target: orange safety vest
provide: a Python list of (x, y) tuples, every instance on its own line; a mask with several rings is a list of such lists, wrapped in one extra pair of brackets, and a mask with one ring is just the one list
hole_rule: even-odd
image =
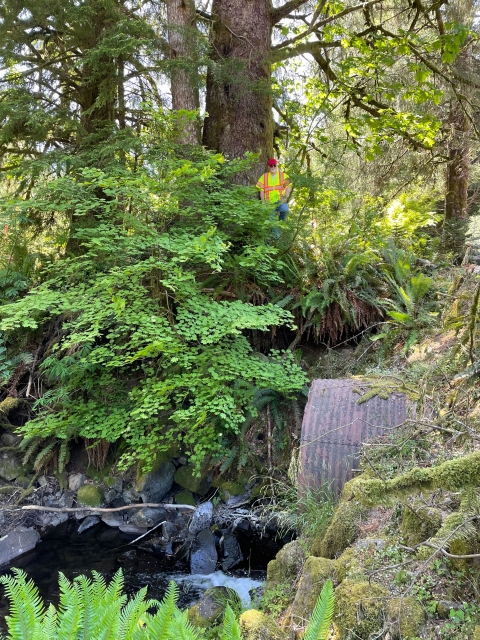
[(272, 175), (268, 172), (264, 174), (258, 181), (256, 186), (259, 189), (264, 191), (266, 201), (270, 201), (270, 196), (273, 191), (278, 191), (281, 199), (283, 195), (285, 188), (288, 186), (289, 182), (288, 178), (285, 178), (283, 171), (278, 171), (278, 178), (279, 176), (278, 184), (273, 185), (269, 185), (269, 176)]

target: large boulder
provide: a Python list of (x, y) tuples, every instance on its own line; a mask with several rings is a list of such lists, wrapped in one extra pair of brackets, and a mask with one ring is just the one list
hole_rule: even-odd
[(97, 507), (101, 505), (103, 499), (103, 495), (99, 488), (93, 485), (84, 485), (80, 487), (77, 493), (77, 500), (83, 505), (93, 507)]
[(404, 513), (401, 525), (401, 532), (406, 545), (413, 547), (427, 540), (438, 532), (442, 524), (442, 515), (441, 511), (432, 507), (421, 505), (414, 505), (414, 509), (406, 507)]
[(15, 558), (33, 549), (40, 540), (40, 536), (36, 530), (32, 528), (18, 527), (0, 539), (0, 566), (10, 562)]
[(206, 629), (220, 622), (228, 604), (236, 608), (241, 608), (241, 601), (239, 597), (233, 590), (220, 586), (207, 589), (198, 602), (188, 610), (188, 619), (194, 626), (202, 629)]
[(198, 575), (198, 574), (207, 575), (212, 573), (215, 571), (217, 560), (217, 553), (214, 536), (208, 528), (198, 533), (192, 545), (190, 560), (190, 568), (191, 574)]
[(337, 629), (339, 639), (344, 640), (353, 637), (359, 640), (369, 640), (377, 635), (379, 638), (384, 627), (386, 601), (389, 595), (389, 591), (379, 585), (372, 582), (358, 582), (345, 579), (335, 590), (335, 606), (334, 623)]
[(390, 635), (392, 639), (399, 640), (422, 637), (422, 628), (425, 622), (425, 612), (423, 606), (413, 596), (408, 596), (401, 598), (394, 598), (389, 601), (387, 607), (387, 611)]
[(173, 484), (175, 472), (175, 467), (171, 461), (165, 461), (160, 465), (158, 469), (147, 474), (140, 479), (137, 484), (136, 489), (145, 503), (157, 503), (161, 502), (171, 489)]
[(22, 468), (20, 463), (16, 457), (13, 452), (3, 452), (0, 456), (0, 477), (8, 481), (12, 481), (13, 480), (22, 474)]
[(359, 527), (363, 518), (367, 515), (369, 508), (354, 500), (350, 501), (345, 500), (340, 503), (335, 511), (333, 518), (327, 530), (324, 535), (320, 535), (313, 540), (311, 550), (312, 555), (319, 557), (334, 558), (338, 556), (357, 539), (359, 532)]
[(306, 561), (303, 569), (301, 578), (297, 588), (294, 601), (291, 608), (291, 614), (294, 620), (297, 624), (302, 618), (307, 622), (312, 613), (318, 598), (325, 583), (329, 579), (333, 579), (335, 574), (335, 562), (328, 559), (311, 556)]
[(101, 519), (107, 526), (114, 527), (119, 527), (124, 525), (125, 521), (123, 516), (123, 512), (107, 512), (102, 514)]
[(186, 465), (178, 469), (175, 474), (175, 482), (185, 489), (194, 493), (201, 495), (205, 495), (208, 491), (211, 485), (207, 478), (200, 473), (193, 465)]
[(189, 532), (191, 535), (195, 535), (204, 529), (209, 528), (212, 522), (213, 516), (213, 505), (210, 501), (200, 505), (196, 510), (193, 515), (189, 527)]

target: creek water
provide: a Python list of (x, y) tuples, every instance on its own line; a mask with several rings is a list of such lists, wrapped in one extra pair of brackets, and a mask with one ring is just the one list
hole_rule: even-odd
[[(58, 605), (58, 575), (60, 571), (70, 580), (81, 574), (90, 575), (91, 571), (97, 571), (108, 579), (121, 567), (124, 578), (124, 590), (130, 597), (144, 586), (148, 587), (147, 597), (161, 600), (170, 581), (175, 580), (180, 587), (179, 608), (185, 608), (196, 603), (205, 590), (212, 586), (227, 586), (236, 590), (246, 606), (250, 598), (250, 591), (258, 591), (266, 577), (266, 565), (275, 555), (281, 545), (269, 543), (263, 545), (257, 541), (241, 541), (242, 550), (245, 560), (228, 575), (219, 571), (207, 576), (191, 576), (187, 563), (153, 553), (136, 545), (131, 547), (128, 543), (136, 536), (130, 536), (100, 523), (80, 534), (76, 533), (79, 524), (74, 521), (67, 521), (42, 538), (35, 549), (0, 568), (0, 574), (8, 573), (14, 567), (22, 568), (34, 581), (45, 603)], [(8, 613), (9, 605), (5, 597), (0, 597), (0, 631), (5, 631), (5, 617)]]

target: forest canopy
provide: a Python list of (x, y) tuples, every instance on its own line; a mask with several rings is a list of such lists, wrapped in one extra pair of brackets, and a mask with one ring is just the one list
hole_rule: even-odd
[[(84, 438), (94, 447), (116, 446), (126, 467), (137, 459), (148, 469), (159, 454), (180, 447), (198, 467), (207, 458), (228, 467), (253, 419), (268, 400), (291, 399), (307, 392), (300, 345), (310, 342), (332, 345), (372, 331), (378, 340), (400, 335), (406, 349), (431, 319), (432, 285), (422, 266), (449, 252), (454, 260), (460, 255), (466, 219), (477, 199), (474, 193), (478, 94), (476, 8), (472, 0), (453, 3), (381, 0), (339, 2), (214, 0), (123, 1), (119, 0), (5, 0), (0, 7), (0, 280), (2, 345), (0, 351), (3, 399), (17, 399), (25, 454), (39, 468), (47, 462), (64, 468), (72, 439)], [(294, 186), (287, 222), (279, 222), (252, 187), (271, 156), (279, 157)], [(235, 462), (244, 465), (245, 451)]]

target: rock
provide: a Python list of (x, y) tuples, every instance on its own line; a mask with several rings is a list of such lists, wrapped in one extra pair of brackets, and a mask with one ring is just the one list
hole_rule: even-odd
[(196, 506), (196, 501), (193, 495), (190, 491), (184, 491), (177, 493), (174, 497), (176, 505), (177, 504), (183, 504), (192, 506)]
[(188, 620), (196, 627), (202, 629), (207, 629), (221, 621), (227, 605), (230, 603), (233, 609), (241, 607), (241, 601), (239, 597), (235, 598), (235, 592), (222, 586), (218, 586), (207, 589), (197, 603), (188, 610)]
[(250, 494), (248, 493), (242, 493), (242, 494), (232, 497), (230, 497), (225, 500), (227, 505), (232, 508), (238, 506), (243, 505), (249, 502), (250, 498)]
[(108, 512), (102, 514), (101, 519), (107, 526), (114, 527), (122, 527), (125, 523), (122, 512)]
[(68, 484), (69, 490), (73, 492), (77, 492), (85, 483), (85, 475), (81, 473), (71, 474), (68, 480)]
[(335, 573), (335, 562), (327, 559), (310, 556), (306, 561), (303, 568), (301, 576), (291, 609), (291, 613), (294, 620), (303, 619), (309, 619), (312, 613), (318, 598), (325, 583), (329, 578), (333, 580)]
[(211, 526), (213, 515), (213, 505), (210, 501), (200, 505), (196, 510), (193, 515), (189, 527), (189, 532), (194, 535), (203, 530)]
[(118, 495), (116, 491), (112, 489), (110, 489), (105, 492), (104, 497), (104, 501), (106, 505), (110, 505), (117, 497)]
[(161, 464), (158, 470), (147, 474), (144, 480), (138, 488), (141, 497), (143, 502), (158, 503), (162, 501), (172, 487), (175, 473), (175, 468), (172, 462), (166, 461)]
[(379, 638), (384, 627), (385, 603), (390, 591), (372, 582), (358, 582), (346, 579), (335, 589), (335, 609), (334, 622), (338, 629), (340, 637), (346, 637), (348, 633), (353, 637), (363, 640), (371, 639), (377, 634)]
[(217, 554), (214, 537), (212, 533), (208, 528), (198, 533), (193, 543), (190, 559), (190, 572), (195, 575), (199, 574), (206, 575), (213, 573), (215, 571), (217, 560)]
[(107, 476), (104, 480), (105, 483), (108, 488), (113, 490), (118, 493), (122, 493), (123, 487), (123, 482), (122, 478), (118, 477), (111, 476)]
[(175, 474), (175, 481), (183, 488), (200, 495), (205, 495), (208, 491), (211, 485), (207, 478), (203, 475), (198, 476), (197, 471), (193, 465), (187, 465), (178, 469)]
[(37, 481), (40, 487), (44, 487), (48, 485), (48, 480), (46, 476), (44, 475), (43, 475), (39, 477)]
[(23, 476), (25, 475), (21, 475), (16, 478), (16, 484), (23, 488), (23, 489), (27, 489), (29, 486), (32, 479), (31, 477)]
[(441, 510), (422, 505), (414, 505), (414, 510), (406, 507), (404, 513), (400, 528), (405, 543), (409, 546), (415, 546), (435, 535), (442, 525), (442, 515)]
[(74, 500), (74, 498), (73, 494), (69, 491), (64, 491), (59, 498), (57, 503), (60, 508), (71, 508), (73, 504)]
[(21, 437), (11, 433), (3, 433), (1, 437), (2, 443), (6, 446), (15, 446), (21, 439)]
[(213, 486), (219, 489), (220, 496), (225, 502), (230, 498), (238, 496), (244, 493), (244, 487), (241, 485), (235, 482), (223, 480), (220, 478), (216, 478), (213, 483)]
[(15, 558), (33, 549), (40, 540), (40, 536), (36, 530), (32, 528), (18, 527), (0, 539), (0, 565), (6, 564)]
[(267, 577), (266, 590), (275, 590), (279, 585), (287, 583), (291, 584), (295, 582), (300, 574), (302, 568), (305, 562), (305, 552), (299, 541), (296, 540), (287, 544), (277, 553), (276, 558), (268, 563), (267, 570)]
[(99, 488), (92, 485), (84, 485), (77, 491), (77, 498), (79, 502), (83, 505), (87, 506), (96, 507), (101, 505), (103, 498), (102, 493)]
[(20, 464), (15, 455), (11, 452), (3, 452), (0, 456), (0, 477), (10, 482), (22, 474), (22, 468)]
[(251, 534), (251, 526), (250, 522), (248, 518), (239, 517), (234, 520), (232, 528), (232, 533), (236, 535), (240, 534), (247, 535)]
[(84, 532), (86, 530), (96, 525), (100, 522), (100, 518), (97, 516), (89, 516), (83, 520), (78, 529), (77, 533), (80, 534)]
[(138, 503), (141, 499), (140, 494), (133, 488), (129, 488), (125, 490), (124, 490), (122, 494), (122, 497), (126, 504)]
[(178, 532), (178, 529), (176, 525), (172, 522), (166, 521), (162, 526), (162, 536), (166, 542), (170, 540), (176, 536)]
[(222, 551), (222, 570), (227, 571), (237, 565), (244, 559), (237, 539), (231, 534), (226, 534), (220, 539), (220, 544)]
[(114, 500), (112, 500), (111, 505), (112, 508), (116, 508), (124, 506), (126, 506), (126, 503), (122, 495), (118, 495), (118, 493)]
[(141, 527), (150, 528), (155, 526), (161, 522), (166, 521), (168, 517), (165, 509), (160, 507), (158, 508), (147, 507), (136, 510), (134, 514), (129, 516), (129, 523)]
[(275, 621), (272, 620), (264, 613), (254, 609), (243, 612), (239, 619), (239, 623), (243, 640), (285, 640), (289, 637), (286, 632), (279, 629)]
[(320, 535), (314, 538), (311, 548), (311, 554), (318, 557), (331, 558), (339, 556), (343, 551), (355, 541), (358, 536), (359, 530), (359, 526), (363, 518), (368, 512), (368, 508), (353, 499), (352, 501), (342, 501), (335, 510), (333, 518), (329, 526), (324, 535)]
[(373, 547), (379, 551), (386, 547), (386, 540), (379, 538), (366, 538), (357, 541), (356, 545), (357, 549), (361, 550), (366, 549)]
[(423, 637), (422, 628), (425, 621), (425, 613), (421, 604), (413, 597), (408, 596), (401, 598), (394, 598), (389, 601), (387, 607), (387, 611), (390, 633), (392, 639)]
[(134, 535), (142, 535), (142, 534), (147, 532), (149, 528), (145, 527), (139, 527), (135, 525), (129, 524), (123, 524), (118, 528), (124, 533)]
[(43, 528), (52, 527), (57, 527), (62, 523), (68, 520), (68, 513), (43, 512), (44, 513), (37, 514), (34, 521), (36, 525)]

